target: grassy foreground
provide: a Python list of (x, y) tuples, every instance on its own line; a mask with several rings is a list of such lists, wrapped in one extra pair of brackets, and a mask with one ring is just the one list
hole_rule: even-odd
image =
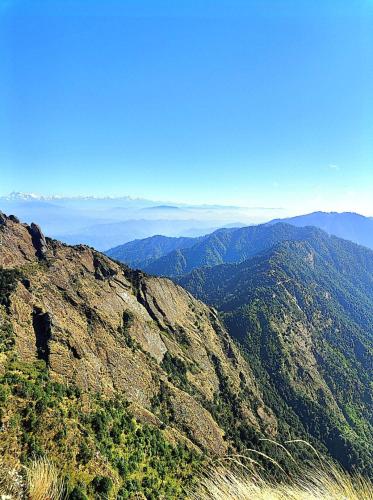
[(189, 500), (373, 500), (373, 484), (360, 476), (352, 476), (332, 466), (328, 470), (318, 469), (312, 469), (305, 471), (296, 479), (291, 479), (289, 483), (271, 484), (257, 476), (250, 474), (236, 473), (223, 468), (208, 472), (201, 480), (197, 488), (189, 494)]
[[(309, 469), (287, 483), (272, 484), (263, 479), (252, 471), (241, 469), (235, 472), (223, 467), (211, 469), (202, 476), (193, 490), (188, 492), (186, 498), (190, 500), (373, 500), (373, 484), (360, 476), (352, 476), (333, 466), (327, 468)], [(60, 477), (56, 466), (45, 457), (34, 461), (20, 474), (16, 471), (1, 469), (0, 474), (0, 498), (11, 500), (20, 500), (24, 498), (31, 500), (64, 500), (68, 497), (64, 482)], [(143, 494), (134, 491), (129, 498), (134, 499), (147, 498)], [(163, 495), (159, 498), (177, 498)]]

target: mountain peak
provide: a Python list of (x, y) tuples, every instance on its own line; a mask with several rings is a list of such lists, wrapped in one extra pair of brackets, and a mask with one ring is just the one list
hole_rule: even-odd
[(1, 196), (0, 199), (11, 201), (42, 201), (65, 200), (82, 200), (80, 201), (88, 200), (122, 200), (131, 201), (140, 200), (140, 198), (134, 198), (130, 196), (122, 195), (124, 196), (105, 196), (83, 195), (78, 195), (74, 196), (70, 195), (43, 195), (35, 193), (29, 193), (12, 191), (10, 194)]

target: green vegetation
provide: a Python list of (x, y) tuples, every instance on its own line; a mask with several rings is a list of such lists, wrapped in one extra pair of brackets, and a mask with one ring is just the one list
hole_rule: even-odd
[(130, 349), (134, 350), (138, 348), (140, 347), (132, 337), (129, 331), (131, 326), (133, 323), (134, 319), (133, 314), (129, 311), (124, 311), (123, 314), (123, 318), (122, 325), (118, 328), (118, 332), (125, 343)]
[[(239, 263), (251, 258), (261, 252), (269, 249), (280, 241), (308, 239), (321, 232), (315, 228), (299, 228), (286, 224), (278, 224), (274, 225), (266, 225), (221, 229), (201, 238), (195, 238), (194, 243), (178, 248), (150, 261), (146, 258), (141, 262), (137, 262), (138, 267), (148, 273), (161, 276), (178, 277), (205, 266), (212, 267), (227, 263)], [(133, 243), (134, 248), (141, 248), (143, 244), (141, 240)], [(151, 252), (151, 246), (146, 245), (147, 252)]]
[(22, 275), (20, 271), (16, 269), (5, 269), (0, 266), (0, 306), (5, 306), (7, 309), (9, 306), (9, 298), (11, 294), (16, 288), (18, 282)]
[(161, 365), (168, 374), (171, 381), (178, 387), (184, 390), (191, 391), (191, 385), (188, 380), (187, 377), (188, 368), (185, 362), (181, 358), (173, 356), (168, 352), (166, 352)]
[(98, 396), (83, 395), (78, 388), (57, 383), (50, 379), (44, 362), (23, 363), (13, 358), (7, 363), (5, 371), (0, 380), (0, 401), (2, 426), (7, 429), (7, 434), (0, 444), (0, 452), (5, 458), (10, 449), (16, 450), (21, 463), (28, 464), (34, 457), (47, 456), (60, 468), (60, 475), (65, 478), (70, 499), (99, 498), (109, 498), (128, 499), (135, 492), (144, 494), (146, 498), (182, 498), (185, 487), (191, 483), (193, 474), (202, 457), (182, 444), (169, 444), (159, 429), (137, 422), (130, 414), (127, 403), (119, 398), (105, 400)]
[(10, 303), (10, 295), (15, 291), (18, 281), (21, 279), (22, 275), (20, 271), (15, 269), (5, 269), (0, 266), (0, 352), (6, 352), (14, 346), (14, 335), (12, 326), (7, 317), (7, 313)]
[(174, 411), (171, 400), (172, 396), (168, 387), (164, 381), (160, 380), (159, 383), (160, 388), (158, 393), (152, 400), (152, 412), (159, 417), (163, 424), (165, 426), (174, 422), (175, 418)]
[(373, 389), (371, 381), (373, 364), (373, 252), (369, 250), (311, 228), (312, 237), (303, 241), (285, 241), (241, 264), (229, 264), (196, 270), (179, 281), (191, 292), (219, 309), (230, 333), (239, 342), (261, 388), (266, 405), (273, 409), (278, 419), (279, 433), (282, 437), (304, 436), (322, 451), (326, 451), (349, 470), (356, 469), (372, 476), (373, 432)]
[(13, 328), (10, 322), (6, 318), (4, 309), (0, 307), (0, 352), (6, 352), (14, 347), (15, 340)]

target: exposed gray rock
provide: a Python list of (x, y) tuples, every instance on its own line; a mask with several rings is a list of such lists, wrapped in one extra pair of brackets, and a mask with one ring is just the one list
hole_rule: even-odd
[(31, 234), (32, 240), (33, 245), (36, 251), (36, 256), (40, 259), (46, 258), (45, 257), (45, 256), (47, 249), (47, 243), (45, 237), (40, 228), (37, 224), (33, 223), (31, 223), (31, 225), (27, 227), (30, 234)]

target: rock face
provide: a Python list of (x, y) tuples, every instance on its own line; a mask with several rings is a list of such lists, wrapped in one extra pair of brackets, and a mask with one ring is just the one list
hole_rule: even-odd
[(217, 455), (226, 454), (229, 444), (215, 409), (216, 401), (224, 399), (228, 385), (230, 394), (245, 394), (237, 403), (242, 425), (271, 437), (276, 435), (277, 422), (272, 413), (266, 406), (256, 385), (250, 368), (226, 332), (214, 310), (208, 307), (168, 279), (152, 277), (130, 269), (85, 246), (71, 247), (44, 237), (38, 226), (21, 224), (17, 219), (0, 214), (0, 266), (7, 269), (17, 268), (23, 274), (11, 296), (7, 316), (14, 330), (16, 352), (21, 360), (29, 361), (41, 359), (46, 362), (54, 380), (74, 383), (86, 391), (96, 391), (108, 396), (118, 392), (125, 395), (139, 417), (167, 427), (174, 433), (181, 433), (199, 447)]
[[(46, 240), (40, 228), (37, 224), (32, 223), (30, 227), (28, 229), (32, 238), (33, 245), (36, 251), (36, 256), (40, 259), (44, 258), (47, 250), (47, 245)], [(12, 219), (13, 222), (19, 222), (16, 220)]]

